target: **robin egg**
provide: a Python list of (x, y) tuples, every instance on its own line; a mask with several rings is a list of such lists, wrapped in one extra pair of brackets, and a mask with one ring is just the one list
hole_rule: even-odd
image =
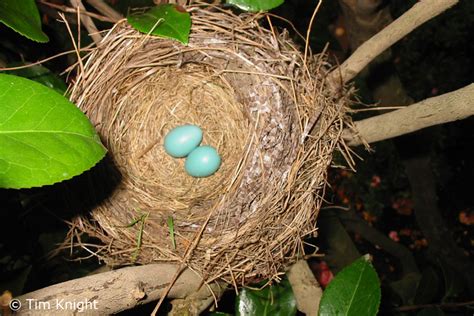
[(213, 174), (218, 170), (221, 164), (221, 158), (215, 148), (205, 145), (207, 146), (200, 146), (195, 149), (190, 153), (186, 159), (185, 164), (185, 169), (187, 173), (191, 176), (199, 178), (211, 176)]
[(200, 127), (193, 125), (183, 125), (177, 127), (173, 129), (165, 136), (164, 143), (164, 148), (167, 153), (171, 156), (176, 158), (180, 158), (188, 156), (201, 142), (203, 137), (203, 133)]

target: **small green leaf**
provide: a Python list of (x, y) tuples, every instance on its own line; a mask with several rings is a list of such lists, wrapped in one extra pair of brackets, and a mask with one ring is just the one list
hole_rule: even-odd
[(167, 224), (169, 229), (170, 236), (172, 244), (174, 250), (176, 250), (176, 242), (174, 232), (174, 221), (172, 216), (168, 216), (167, 220)]
[[(14, 70), (6, 71), (7, 74), (15, 75), (27, 78), (34, 81), (38, 82), (46, 86), (55, 90), (63, 96), (67, 89), (65, 82), (47, 68), (41, 65), (31, 65), (28, 67)], [(12, 67), (19, 66), (25, 64), (12, 64), (7, 67)]]
[(250, 12), (252, 12), (267, 11), (277, 7), (284, 3), (284, 0), (227, 0), (226, 2), (232, 5), (237, 7), (242, 10)]
[(69, 179), (91, 168), (104, 157), (106, 151), (92, 125), (84, 114), (73, 104), (64, 97), (53, 90), (33, 81), (12, 75), (0, 74), (0, 188), (26, 188), (47, 185)]
[(181, 7), (173, 4), (163, 4), (152, 8), (149, 10), (141, 14), (133, 14), (128, 16), (127, 19), (130, 25), (142, 33), (151, 34), (167, 38), (176, 39), (184, 44), (188, 44), (191, 25), (191, 21), (190, 14)]
[(357, 316), (376, 315), (380, 302), (381, 295), (380, 286), (380, 282), (376, 273), (371, 264), (367, 261), (364, 256), (347, 267), (340, 271), (330, 283), (324, 292), (320, 304), (319, 315), (325, 316), (328, 315), (352, 315)]
[(253, 315), (266, 316), (271, 315), (280, 316), (289, 316), (296, 315), (296, 303), (293, 292), (288, 280), (285, 279), (278, 284), (268, 286), (261, 290), (254, 290), (246, 288), (242, 289), (236, 300), (236, 316), (248, 316)]
[(140, 251), (142, 245), (143, 239), (143, 234), (145, 222), (149, 215), (149, 213), (148, 213), (141, 215), (140, 219), (138, 219), (138, 222), (140, 222), (140, 227), (137, 236), (137, 246), (131, 258), (132, 259), (132, 263), (135, 263)]
[(39, 13), (34, 0), (0, 0), (0, 21), (22, 35), (34, 41), (44, 43), (49, 41), (49, 39), (45, 33), (44, 34), (41, 28), (41, 22)]

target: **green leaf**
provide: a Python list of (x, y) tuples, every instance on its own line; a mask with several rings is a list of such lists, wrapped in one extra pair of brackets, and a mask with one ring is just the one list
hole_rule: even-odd
[(41, 22), (39, 13), (34, 0), (0, 0), (0, 21), (22, 35), (34, 41), (44, 43), (49, 41), (48, 36), (41, 30)]
[(173, 4), (163, 4), (152, 8), (149, 10), (141, 14), (133, 14), (128, 16), (127, 19), (130, 25), (142, 33), (151, 34), (167, 38), (176, 39), (184, 44), (188, 44), (191, 25), (191, 21), (190, 14), (181, 7)]
[(237, 7), (242, 10), (250, 12), (252, 12), (267, 11), (277, 7), (284, 3), (284, 0), (227, 0), (226, 2), (232, 5)]
[[(31, 65), (30, 67), (24, 68), (14, 70), (6, 71), (7, 74), (15, 75), (33, 80), (55, 90), (63, 96), (67, 89), (65, 82), (47, 68), (41, 65)], [(22, 65), (24, 64), (15, 64), (11, 65), (8, 65), (8, 67), (13, 67)]]
[(176, 250), (176, 242), (174, 232), (174, 221), (172, 216), (168, 216), (167, 221), (167, 223), (170, 235), (172, 245), (174, 250)]
[(340, 271), (330, 283), (324, 292), (320, 304), (319, 315), (352, 315), (357, 316), (372, 315), (376, 315), (380, 302), (381, 295), (380, 286), (380, 282), (374, 269), (364, 256), (347, 267)]
[(12, 75), (0, 74), (0, 188), (26, 188), (47, 185), (71, 178), (91, 168), (104, 157), (106, 151), (92, 125), (84, 114), (73, 104), (64, 97), (53, 90), (33, 81)]
[(263, 316), (272, 315), (279, 316), (277, 315), (286, 316), (296, 315), (296, 303), (293, 292), (289, 283), (286, 279), (278, 284), (266, 287), (260, 290), (254, 290), (246, 288), (242, 289), (236, 300), (236, 316), (256, 315)]

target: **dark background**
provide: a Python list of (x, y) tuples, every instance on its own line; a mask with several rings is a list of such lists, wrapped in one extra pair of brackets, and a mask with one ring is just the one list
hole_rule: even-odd
[[(433, 188), (432, 202), (456, 244), (471, 261), (473, 255), (474, 189), (474, 116), (464, 120), (430, 128), (395, 139), (373, 144), (370, 152), (362, 148), (354, 148), (361, 158), (357, 163), (357, 172), (340, 169), (331, 169), (329, 177), (331, 188), (327, 198), (331, 203), (320, 213), (320, 237), (310, 241), (320, 246), (323, 253), (338, 254), (338, 247), (345, 247), (344, 234), (347, 229), (355, 249), (361, 254), (370, 253), (382, 283), (382, 314), (392, 314), (399, 305), (440, 304), (472, 300), (474, 296), (468, 281), (474, 277), (445, 258), (450, 256), (449, 249), (438, 249), (426, 239), (415, 214), (415, 197), (424, 193), (412, 189), (411, 177), (425, 177), (427, 190)], [(16, 295), (87, 274), (100, 266), (97, 259), (82, 260), (83, 253), (76, 249), (50, 254), (65, 238), (68, 228), (64, 221), (73, 216), (57, 193), (69, 184), (63, 183), (51, 187), (28, 190), (0, 190), (0, 291), (9, 290)], [(389, 63), (401, 80), (406, 92), (415, 102), (458, 89), (474, 81), (474, 1), (461, 1), (459, 5), (422, 26), (394, 46)], [(49, 44), (36, 44), (0, 24), (0, 60), (9, 64), (28, 61), (33, 62), (72, 48), (63, 24), (55, 21), (54, 11), (40, 6), (45, 31), (51, 39)], [(332, 205), (345, 207), (385, 236), (390, 236), (411, 251), (416, 261), (422, 279), (417, 288), (404, 288), (415, 294), (405, 298), (396, 293), (391, 283), (404, 278), (398, 258), (388, 254), (373, 241), (367, 242), (357, 230), (348, 230), (340, 216), (340, 210), (330, 209)], [(341, 62), (350, 54), (346, 38), (334, 36), (336, 29), (345, 27), (337, 1), (325, 1), (314, 23), (310, 40), (313, 51), (318, 53), (328, 41), (331, 57), (334, 63)], [(292, 0), (274, 11), (289, 19), (304, 35), (316, 1)], [(372, 76), (356, 78), (355, 82), (361, 102), (369, 104), (374, 103), (371, 93), (372, 86), (384, 75), (383, 71)], [(75, 60), (71, 54), (43, 64), (58, 75)], [(395, 19), (417, 1), (392, 0), (387, 2)], [(407, 174), (407, 161), (412, 161), (415, 156), (422, 165), (409, 170), (421, 170), (428, 164), (433, 176), (428, 178), (421, 174)], [(457, 308), (444, 308), (428, 311), (450, 315), (473, 314), (466, 306)], [(126, 13), (129, 6), (141, 6), (151, 1), (112, 1), (118, 10)], [(234, 296), (230, 294), (224, 297), (221, 306), (222, 311), (232, 312)], [(364, 111), (352, 115), (355, 121), (381, 112), (379, 111)], [(312, 260), (311, 266), (317, 276), (321, 276), (321, 260)], [(334, 243), (327, 241), (340, 233), (334, 229), (334, 218), (344, 230)], [(341, 260), (327, 261), (334, 275), (340, 268)], [(106, 28), (111, 24), (99, 23), (99, 27)], [(441, 240), (446, 232), (440, 230)], [(354, 108), (365, 108), (357, 103)], [(84, 36), (83, 44), (89, 40)], [(68, 16), (73, 24), (74, 17)]]

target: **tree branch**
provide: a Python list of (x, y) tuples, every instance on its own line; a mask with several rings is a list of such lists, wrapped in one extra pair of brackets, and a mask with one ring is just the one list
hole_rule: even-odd
[(404, 274), (413, 273), (420, 274), (415, 260), (410, 250), (401, 244), (397, 243), (370, 225), (356, 214), (352, 209), (348, 211), (338, 211), (337, 215), (340, 219), (345, 227), (350, 231), (358, 233), (366, 240), (374, 245), (378, 245), (385, 251), (398, 259), (401, 263)]
[(124, 18), (121, 13), (118, 12), (103, 1), (101, 0), (86, 0), (87, 2), (99, 12), (109, 18), (114, 22), (116, 22)]
[(380, 54), (402, 38), (425, 22), (438, 15), (458, 3), (459, 0), (420, 0), (410, 9), (392, 23), (386, 27), (363, 44), (342, 64), (329, 75), (332, 82), (336, 84), (341, 82), (345, 83), (351, 80), (359, 73), (373, 60)]
[(355, 127), (355, 131), (347, 130), (344, 131), (343, 137), (351, 147), (362, 144), (364, 142), (371, 143), (410, 133), (427, 127), (463, 119), (468, 117), (474, 115), (474, 83), (467, 86), (458, 90), (435, 97), (429, 98), (401, 109), (362, 120), (354, 123)]
[(316, 316), (319, 309), (319, 305), (323, 292), (321, 288), (305, 260), (300, 260), (291, 266), (287, 274), (288, 278), (295, 296), (297, 307), (298, 310), (304, 313), (308, 316)]
[[(136, 306), (158, 300), (163, 294), (179, 266), (179, 265), (163, 263), (143, 266), (128, 267), (108, 272), (88, 276), (50, 286), (18, 297), (22, 305), (19, 315), (71, 315), (80, 312), (81, 306), (86, 309), (82, 310), (88, 315), (108, 315), (132, 308)], [(195, 273), (187, 268), (178, 278), (168, 294), (168, 298), (184, 298), (200, 289), (199, 293), (209, 289), (202, 283), (202, 279)], [(42, 302), (40, 306), (35, 303)], [(66, 306), (70, 308), (61, 309)], [(68, 301), (70, 305), (66, 305)]]
[[(60, 5), (48, 2), (43, 0), (38, 0), (38, 4), (42, 5), (59, 10), (63, 12), (69, 13), (73, 13), (77, 14), (77, 10), (71, 7), (69, 7), (65, 5)], [(91, 12), (80, 10), (80, 14), (83, 15), (87, 15), (98, 20), (106, 22), (115, 23), (113, 22), (116, 22), (108, 17), (97, 14)]]
[[(93, 40), (96, 45), (98, 45), (102, 39), (102, 37), (100, 34), (91, 17), (87, 15), (83, 15), (82, 18), (85, 27), (89, 33), (90, 36)], [(75, 8), (78, 8), (79, 12), (84, 11), (82, 12), (86, 11), (86, 10), (81, 0), (70, 0), (71, 5)]]

